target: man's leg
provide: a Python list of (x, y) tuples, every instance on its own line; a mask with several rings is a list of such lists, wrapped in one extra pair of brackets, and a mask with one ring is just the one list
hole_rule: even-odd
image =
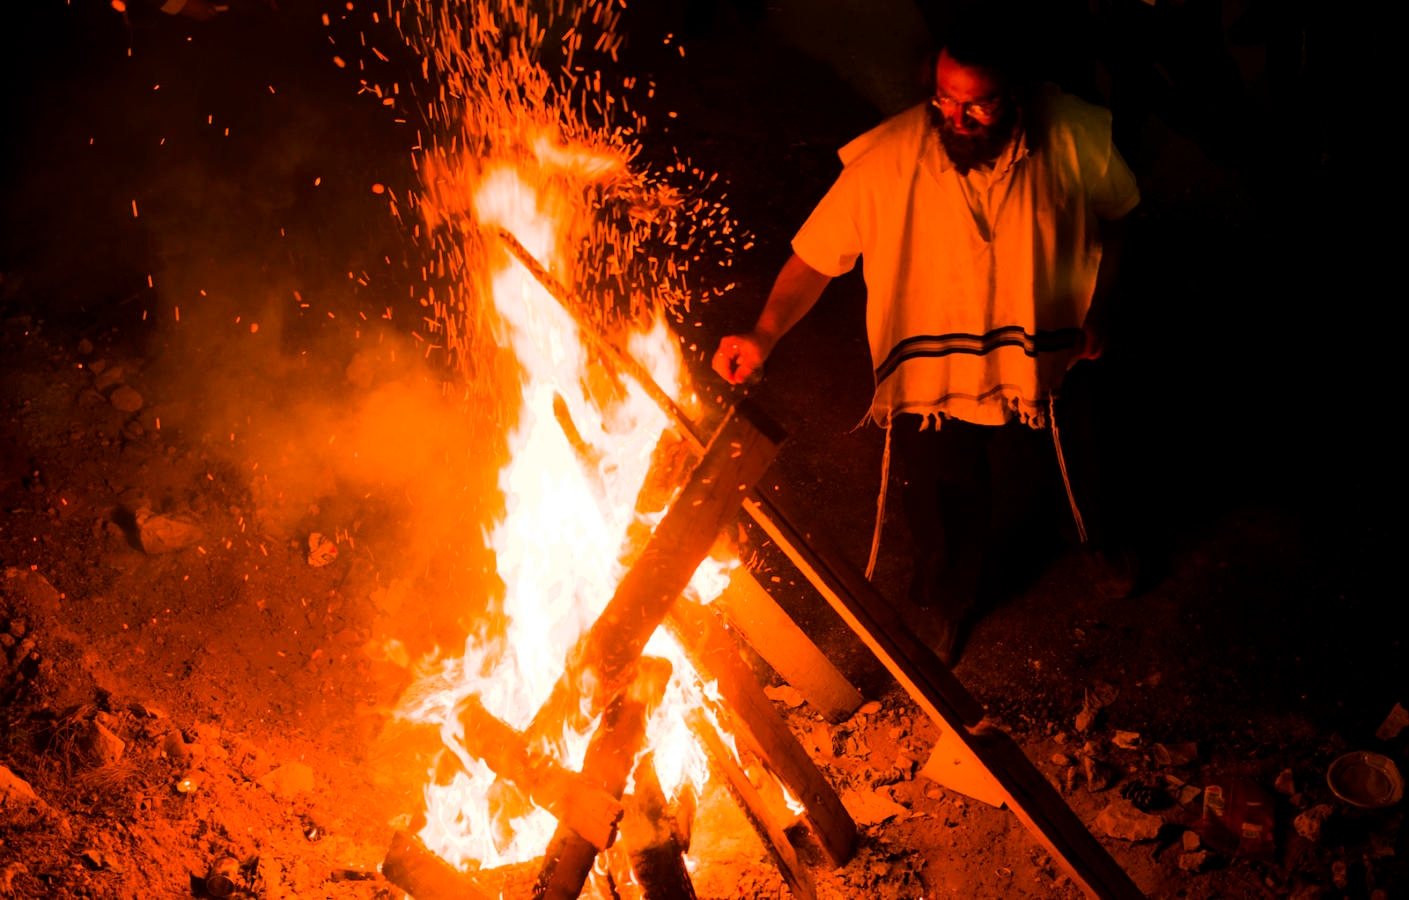
[(899, 416), (892, 426), (892, 449), (901, 467), (903, 503), (911, 531), (914, 567), (909, 598), (917, 605), (932, 609), (947, 627), (945, 646), (935, 649), (946, 658), (957, 642), (959, 628), (975, 599), (991, 518), (991, 495), (987, 448), (995, 429), (947, 418), (938, 430), (920, 431), (918, 416)]

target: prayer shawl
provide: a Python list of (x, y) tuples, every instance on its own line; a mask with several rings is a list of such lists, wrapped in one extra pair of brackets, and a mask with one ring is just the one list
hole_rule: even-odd
[(945, 154), (924, 104), (901, 113), (847, 144), (839, 153), (845, 169), (793, 240), (793, 251), (812, 268), (833, 277), (849, 271), (862, 256), (867, 290), (867, 326), (876, 384), (870, 416), (885, 427), (897, 413), (917, 413), (936, 428), (944, 415), (979, 424), (1001, 425), (1015, 416), (1037, 428), (1044, 424), (1047, 404), (1081, 347), (1081, 328), (1092, 297), (1101, 256), (1097, 218), (1120, 219), (1139, 202), (1133, 175), (1112, 145), (1109, 112), (1049, 88), (1036, 97), (1027, 126), (989, 171), (974, 170), (962, 177)]

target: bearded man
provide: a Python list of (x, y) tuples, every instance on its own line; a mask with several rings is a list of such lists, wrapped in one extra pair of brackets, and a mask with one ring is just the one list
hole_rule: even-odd
[[(1110, 113), (1046, 85), (1035, 89), (1021, 76), (1022, 56), (1007, 38), (1013, 26), (988, 7), (955, 22), (934, 67), (931, 100), (899, 114), (841, 148), (844, 170), (802, 227), (752, 332), (724, 337), (711, 365), (733, 385), (754, 377), (778, 340), (812, 308), (828, 283), (864, 258), (868, 334), (876, 385), (870, 415), (882, 428), (904, 475), (903, 499), (915, 546), (911, 600), (936, 612), (940, 626), (935, 652), (951, 663), (968, 613), (996, 556), (992, 514), (996, 449), (1008, 435), (1054, 432), (1061, 405), (1054, 403), (1067, 371), (1080, 360), (1099, 358), (1105, 346), (1108, 307), (1122, 243), (1120, 222), (1140, 201), (1134, 176), (1112, 144)], [(1093, 502), (1082, 509), (1068, 479), (1067, 491), (1081, 541), (1104, 569), (1105, 593), (1127, 593), (1133, 585), (1128, 571), (1109, 572), (1110, 548)], [(1047, 437), (1044, 452), (1067, 472), (1060, 442)]]

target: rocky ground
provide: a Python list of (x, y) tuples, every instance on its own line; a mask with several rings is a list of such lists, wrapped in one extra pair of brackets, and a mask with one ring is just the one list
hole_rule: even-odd
[[(405, 178), (402, 134), (362, 106), (303, 41), (319, 32), (309, 9), (307, 27), (264, 15), (222, 22), (222, 38), (185, 49), (169, 22), (138, 19), (132, 62), (116, 29), (92, 26), (65, 46), (48, 19), (30, 23), (58, 42), (42, 99), (25, 108), (0, 305), (0, 897), (219, 897), (226, 875), (237, 897), (400, 897), (377, 871), (395, 830), (410, 823), (439, 739), (394, 715), (416, 659), (473, 628), (484, 551), (472, 547), (492, 485), (493, 439), (456, 423), (438, 386), (404, 360), (419, 353), (399, 325), (361, 325), (404, 292), (393, 274), (366, 276), (400, 241), (365, 191), (310, 192), (314, 176), (331, 186)], [(1143, 591), (1130, 600), (1102, 600), (1073, 552), (1056, 542), (977, 621), (956, 673), (1151, 898), (1390, 898), (1409, 894), (1402, 806), (1363, 810), (1332, 794), (1326, 769), (1347, 751), (1372, 750), (1406, 765), (1404, 649), (1396, 618), (1385, 611), (1395, 532), (1382, 525), (1399, 488), (1376, 430), (1375, 379), (1350, 350), (1316, 367), (1286, 365), (1282, 352), (1343, 324), (1336, 308), (1314, 325), (1271, 314), (1296, 297), (1356, 288), (1355, 277), (1316, 262), (1339, 243), (1311, 217), (1271, 223), (1237, 177), (1154, 120), (1148, 131), (1124, 338), (1097, 371), (1121, 490), (1148, 563)], [(964, 798), (921, 774), (936, 731), (802, 579), (765, 553), (758, 561), (785, 606), (871, 701), (848, 723), (829, 725), (755, 658), (777, 708), (838, 790), (862, 831), (855, 860), (830, 872), (799, 832), (823, 898), (1074, 898), (1081, 894), (1013, 815)], [(785, 4), (763, 25), (727, 17), (689, 37), (687, 64), (645, 57), (677, 119), (646, 153), (682, 153), (728, 180), (733, 210), (758, 243), (729, 273), (739, 288), (681, 327), (698, 347), (752, 317), (795, 226), (835, 172), (834, 148), (878, 115)], [(793, 435), (775, 467), (854, 561), (866, 556), (880, 451), (875, 429), (857, 431), (868, 389), (859, 279), (845, 279), (778, 352), (755, 396)], [(725, 791), (712, 789), (701, 801), (694, 834), (695, 889), (706, 900), (786, 896), (779, 874)], [(904, 522), (893, 512), (876, 583), (890, 597), (905, 593)], [(1205, 816), (1211, 786), (1245, 826), (1233, 840)], [(243, 88), (265, 92), (285, 105), (241, 118)], [(209, 110), (234, 116), (233, 146), (205, 132)], [(1333, 166), (1303, 196), (1337, 209)], [(702, 395), (724, 394), (694, 358)], [(921, 611), (901, 608), (919, 634), (931, 626)], [(90, 136), (117, 148), (84, 157)], [(179, 155), (148, 160), (168, 139)], [(1314, 416), (1340, 410), (1334, 430)]]

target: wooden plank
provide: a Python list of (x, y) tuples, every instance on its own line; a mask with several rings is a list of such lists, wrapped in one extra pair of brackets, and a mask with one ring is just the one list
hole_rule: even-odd
[(621, 681), (692, 576), (725, 524), (734, 518), (746, 492), (768, 468), (785, 436), (779, 427), (747, 401), (730, 412), (678, 496), (650, 536), (643, 550), (627, 571), (604, 610), (571, 651), (565, 672), (525, 733), (530, 740), (561, 733), (563, 722), (581, 718), (583, 692), (590, 692), (590, 707), (597, 712), (619, 691)]
[(624, 845), (629, 857), (631, 869), (643, 894), (643, 900), (697, 900), (684, 858), (684, 846), (676, 830), (670, 808), (655, 771), (652, 753), (646, 753), (638, 764), (633, 775), (633, 793), (627, 800), (627, 812), (622, 822), (620, 845)]
[[(622, 797), (636, 757), (644, 745), (647, 719), (662, 698), (671, 674), (671, 664), (663, 659), (648, 657), (639, 660), (634, 681), (609, 704), (585, 754), (582, 773), (616, 799)], [(592, 869), (599, 848), (560, 822), (551, 840), (535, 887), (534, 900), (577, 900)]]
[(469, 753), (489, 766), (496, 774), (526, 792), (534, 803), (550, 812), (561, 822), (600, 850), (610, 845), (624, 811), (621, 803), (587, 777), (564, 768), (550, 757), (532, 751), (522, 735), (484, 709), (477, 696), (472, 695), (462, 700), (456, 711), (462, 726), (461, 742)]
[(1050, 851), (1088, 895), (1099, 900), (1143, 900), (1144, 895), (1006, 733), (983, 723), (983, 709), (931, 650), (917, 639), (886, 599), (839, 554), (829, 548), (821, 533), (805, 531), (777, 489), (766, 493), (753, 491), (743, 507), (782, 549), (928, 715), (960, 743), (970, 758), (961, 762), (974, 783), (988, 786)]
[(744, 741), (805, 807), (804, 818), (833, 867), (845, 864), (853, 853), (856, 837), (856, 825), (833, 789), (778, 714), (752, 672), (739, 655), (737, 644), (710, 609), (681, 599), (672, 610), (666, 623), (688, 653), (690, 660), (706, 679), (714, 679), (737, 738)]
[(743, 811), (763, 839), (765, 845), (796, 900), (817, 900), (817, 892), (815, 883), (783, 832), (769, 817), (766, 803), (753, 786), (716, 730), (702, 711), (693, 710), (687, 714), (687, 721), (692, 731), (700, 740), (715, 770), (723, 779)]
[(469, 875), (458, 870), (445, 860), (429, 851), (417, 837), (407, 832), (398, 831), (393, 835), (392, 844), (382, 865), (382, 874), (386, 879), (416, 900), (490, 900), (490, 896)]
[(864, 698), (777, 603), (766, 589), (747, 568), (740, 566), (731, 574), (730, 584), (713, 604), (744, 637), (752, 648), (790, 685), (799, 691), (810, 705), (833, 723), (845, 721), (863, 704)]

